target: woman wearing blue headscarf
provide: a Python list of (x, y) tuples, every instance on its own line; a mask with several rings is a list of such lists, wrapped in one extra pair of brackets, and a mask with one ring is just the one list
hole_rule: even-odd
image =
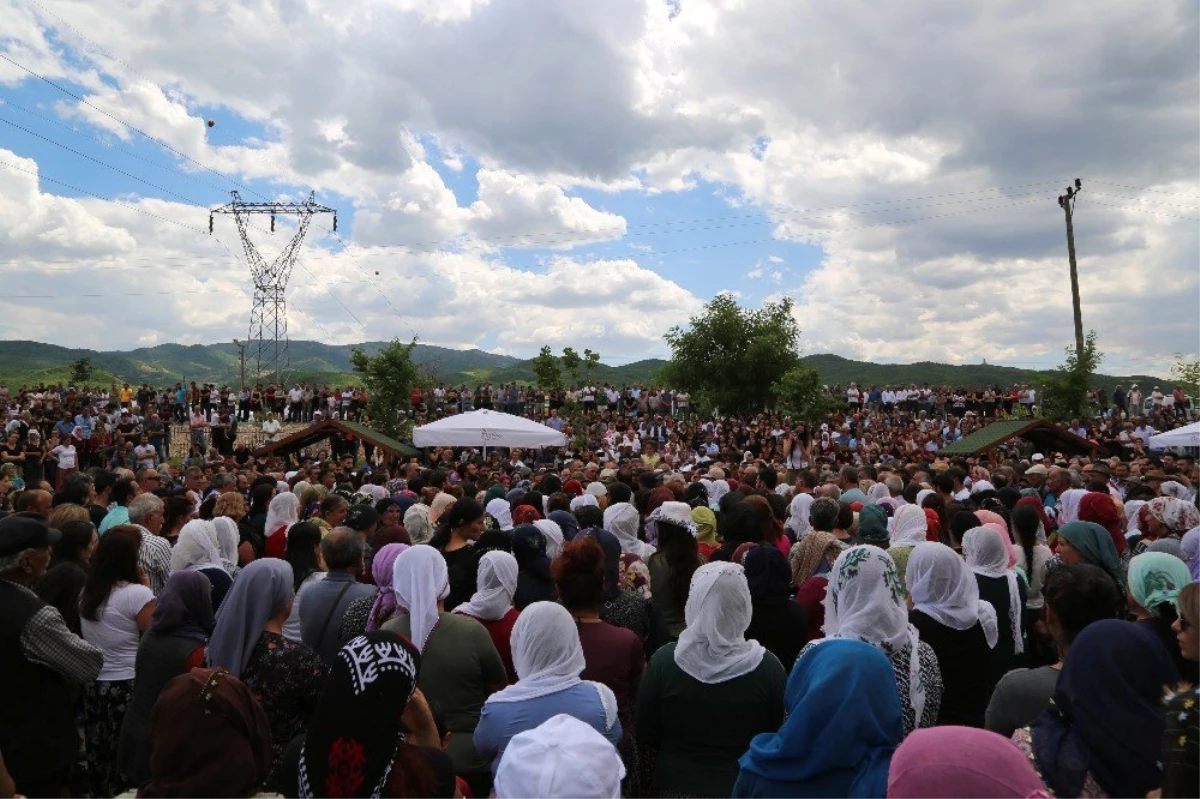
[(739, 759), (740, 771), (732, 792), (733, 797), (885, 797), (891, 757), (903, 738), (903, 712), (891, 664), (879, 649), (869, 644), (849, 639), (828, 639), (812, 647), (797, 661), (786, 686), (785, 703), (788, 715), (778, 732), (755, 735), (746, 754)]
[(255, 696), (269, 719), (274, 756), (271, 774), (276, 772), (285, 746), (296, 736), (304, 733), (324, 687), (327, 671), (318, 654), (306, 645), (288, 640), (282, 633), (282, 627), (289, 614), (294, 597), (294, 579), (291, 564), (273, 557), (252, 561), (239, 572), (216, 617), (216, 623), (207, 651), (209, 666), (225, 669), (242, 680)]
[(1110, 619), (1092, 622), (1079, 634), (1067, 654), (1051, 704), (1032, 726), (1017, 730), (1012, 739), (1032, 760), (1034, 766), (1048, 788), (1060, 797), (1145, 796), (1162, 785), (1162, 771), (1159, 765), (1166, 714), (1162, 703), (1164, 687), (1174, 685), (1179, 677), (1166, 652), (1148, 631), (1132, 623)]

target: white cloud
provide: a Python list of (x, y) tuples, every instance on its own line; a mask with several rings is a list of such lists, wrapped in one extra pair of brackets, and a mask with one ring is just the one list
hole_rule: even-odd
[[(487, 327), (500, 346), (517, 352), (536, 336), (602, 335), (615, 346), (651, 347), (650, 322), (691, 312), (697, 298), (629, 260), (592, 265), (593, 281), (626, 280), (673, 298), (655, 313), (607, 299), (590, 312), (478, 315), (474, 303), (509, 295), (488, 274), (523, 285), (587, 278), (552, 258), (543, 276), (511, 269), (497, 256), (505, 246), (572, 245), (622, 238), (627, 220), (571, 194), (578, 189), (642, 194), (661, 201), (713, 181), (731, 206), (761, 208), (775, 224), (773, 236), (820, 245), (823, 261), (808, 273), (774, 254), (746, 275), (796, 297), (807, 350), (893, 360), (1055, 361), (1072, 337), (1058, 183), (1078, 175), (1086, 181), (1077, 219), (1084, 316), (1115, 364), (1162, 372), (1172, 352), (1198, 348), (1197, 277), (1200, 243), (1195, 222), (1128, 210), (1144, 197), (1181, 205), (1166, 212), (1195, 218), (1200, 187), (1199, 14), (1194, 4), (1080, 0), (1058, 3), (963, 4), (701, 0), (616, 0), (606, 3), (349, 0), (339, 4), (250, 2), (101, 4), (85, 0), (41, 0), (46, 7), (122, 59), (116, 62), (28, 3), (0, 0), (0, 49), (49, 77), (77, 82), (94, 103), (236, 179), (263, 179), (291, 192), (308, 185), (348, 197), (356, 211), (354, 255), (388, 276), (423, 269), (396, 292), (428, 341), (476, 341), (437, 302)], [(50, 197), (0, 170), (0, 249), (50, 266), (51, 259), (199, 255), (213, 246), (182, 242), (121, 206)], [(161, 318), (164, 337), (220, 336), (229, 303), (200, 303), (198, 328), (180, 329), (170, 313)], [(297, 288), (340, 341), (363, 336), (322, 290)], [(432, 164), (458, 172), (477, 163), (478, 196), (462, 205)], [(64, 99), (62, 113), (120, 140), (130, 133), (110, 119)], [(14, 310), (5, 332), (32, 338), (52, 319)], [(223, 116), (263, 125), (261, 141), (224, 137)], [(363, 279), (352, 258), (314, 255), (337, 276)], [(361, 302), (371, 320), (393, 312), (372, 306), (375, 289), (361, 286), (345, 300)], [(434, 251), (453, 239), (458, 252), (436, 254), (383, 247), (424, 242)], [(0, 84), (25, 85), (29, 76), (0, 61)], [(116, 339), (136, 338), (96, 319)], [(1164, 195), (1100, 182), (1187, 194)], [(208, 114), (220, 118), (210, 133), (202, 125)], [(539, 291), (569, 305), (579, 298)]]

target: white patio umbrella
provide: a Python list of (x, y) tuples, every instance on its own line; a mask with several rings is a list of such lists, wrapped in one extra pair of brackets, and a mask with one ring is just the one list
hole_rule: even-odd
[(477, 410), (448, 417), (413, 429), (413, 444), (419, 447), (439, 446), (492, 447), (558, 447), (567, 445), (567, 438), (564, 434), (537, 422), (521, 417), (493, 410)]
[(1177, 447), (1200, 447), (1200, 421), (1185, 426), (1151, 436), (1149, 440), (1149, 448), (1154, 449), (1159, 449)]

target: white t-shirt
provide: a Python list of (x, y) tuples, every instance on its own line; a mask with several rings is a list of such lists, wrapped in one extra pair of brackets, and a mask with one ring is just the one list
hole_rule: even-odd
[(302, 582), (300, 588), (297, 592), (288, 617), (282, 626), (282, 635), (287, 639), (297, 643), (302, 643), (300, 621), (300, 607), (302, 599), (302, 593), (307, 586), (326, 577), (327, 572), (312, 572)]
[(153, 445), (147, 444), (145, 445), (139, 445), (134, 448), (134, 455), (140, 468), (154, 468), (157, 453)]
[(68, 446), (58, 445), (50, 452), (57, 457), (58, 468), (63, 469), (74, 469), (77, 465), (77, 452), (74, 446)]
[(139, 583), (119, 583), (99, 610), (99, 622), (81, 617), (81, 631), (84, 639), (102, 650), (104, 661), (97, 679), (101, 681), (116, 681), (133, 679), (135, 675), (135, 661), (140, 639), (137, 623), (137, 616), (147, 604), (154, 599), (151, 589)]

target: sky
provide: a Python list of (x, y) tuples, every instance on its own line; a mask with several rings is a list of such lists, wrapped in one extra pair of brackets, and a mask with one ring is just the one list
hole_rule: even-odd
[[(763, 0), (429, 0), (207, 0), (201, 4), (150, 0), (0, 0), (0, 337), (99, 349), (226, 341), (247, 333), (254, 288), (234, 219), (208, 213), (238, 193), (247, 202), (315, 200), (338, 211), (336, 235), (327, 216), (314, 216), (287, 288), (290, 337), (340, 343), (397, 338), (529, 357), (543, 345), (594, 349), (611, 365), (669, 354), (662, 335), (723, 291), (751, 307), (790, 296), (802, 331), (801, 350), (879, 362), (999, 363), (1030, 368), (1054, 368), (1073, 339), (1064, 215), (1056, 199), (1076, 177), (1084, 183), (1073, 216), (1084, 327), (1096, 330), (1106, 372), (1166, 374), (1175, 354), (1200, 352), (1200, 15), (1194, 2), (1103, 0), (986, 3)], [(268, 261), (286, 246), (294, 227), (282, 217), (273, 234), (257, 216), (248, 235)]]

